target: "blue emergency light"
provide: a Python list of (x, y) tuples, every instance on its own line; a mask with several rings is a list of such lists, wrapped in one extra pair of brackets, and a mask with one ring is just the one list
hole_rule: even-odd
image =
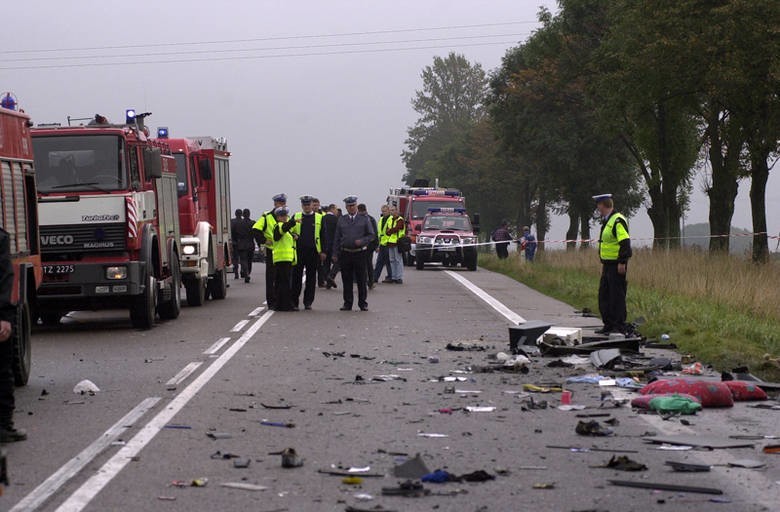
[(157, 137), (161, 139), (167, 139), (169, 136), (169, 131), (167, 127), (158, 127), (157, 130)]
[(136, 120), (136, 113), (135, 109), (126, 109), (126, 124), (135, 124)]

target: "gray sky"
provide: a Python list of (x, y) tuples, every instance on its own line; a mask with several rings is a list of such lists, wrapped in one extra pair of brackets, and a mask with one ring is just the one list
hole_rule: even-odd
[[(249, 207), (254, 214), (269, 207), (271, 196), (282, 191), (294, 199), (303, 194), (318, 195), (323, 202), (337, 202), (353, 192), (375, 212), (383, 201), (389, 187), (400, 184), (404, 169), (400, 157), (407, 128), (416, 118), (409, 101), (421, 84), (420, 73), (433, 57), (457, 50), (489, 71), (498, 66), (506, 49), (523, 40), (533, 29), (540, 4), (555, 10), (555, 0), (389, 0), (225, 1), (181, 0), (121, 2), (39, 0), (15, 4), (12, 21), (3, 28), (0, 67), (88, 64), (80, 67), (0, 70), (0, 90), (12, 90), (35, 122), (65, 122), (66, 116), (85, 117), (100, 113), (119, 121), (127, 107), (154, 112), (147, 123), (152, 127), (169, 126), (172, 136), (209, 135), (226, 137), (232, 154), (232, 207)], [(767, 202), (770, 232), (780, 231), (780, 187), (772, 174)], [(697, 177), (694, 202), (688, 222), (707, 222), (707, 204)], [(734, 225), (751, 227), (747, 181), (742, 187)], [(652, 234), (646, 214), (640, 211), (632, 223), (634, 237)], [(409, 29), (504, 23), (527, 23), (441, 30), (399, 31)], [(275, 39), (225, 44), (177, 45), (171, 43), (258, 39)], [(196, 59), (200, 62), (94, 65), (106, 63)], [(126, 46), (130, 45), (160, 45), (137, 48), (67, 51), (61, 49)], [(562, 237), (566, 227), (563, 219), (555, 220), (550, 238)], [(362, 53), (366, 50), (434, 46), (438, 48)], [(396, 32), (331, 37), (300, 37), (376, 31)], [(11, 50), (49, 50), (58, 52), (7, 53)], [(70, 59), (64, 58), (100, 54), (106, 58)], [(173, 55), (150, 55), (173, 52), (198, 52)], [(407, 41), (393, 44), (366, 44), (389, 41)]]

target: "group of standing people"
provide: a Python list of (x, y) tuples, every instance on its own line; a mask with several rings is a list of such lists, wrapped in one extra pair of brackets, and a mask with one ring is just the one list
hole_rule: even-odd
[(504, 259), (509, 257), (508, 249), (510, 242), (515, 241), (518, 247), (518, 254), (523, 254), (526, 261), (533, 262), (537, 246), (537, 242), (535, 236), (531, 234), (529, 226), (523, 226), (522, 231), (522, 236), (516, 240), (514, 238), (510, 232), (507, 221), (502, 221), (499, 227), (495, 229), (491, 235), (491, 239), (495, 244), (496, 254), (499, 259)]
[[(402, 283), (403, 266), (397, 250), (398, 237), (406, 233), (403, 219), (388, 209), (377, 222), (355, 196), (344, 198), (345, 214), (333, 204), (323, 209), (318, 199), (311, 196), (301, 196), (301, 211), (291, 214), (285, 193), (272, 197), (274, 206), (255, 221), (250, 220), (248, 210), (241, 210), (241, 219), (235, 218), (234, 241), (241, 265), (240, 275), (248, 282), (251, 271), (251, 257), (256, 243), (265, 250), (266, 275), (266, 301), (269, 308), (278, 311), (299, 311), (301, 304), (301, 291), (303, 295), (302, 305), (304, 310), (312, 309), (317, 287), (336, 288), (335, 276), (340, 273), (343, 290), (343, 311), (352, 310), (355, 302), (354, 287), (357, 287), (357, 306), (362, 312), (368, 309), (367, 292), (379, 279), (384, 266), (388, 266), (388, 276), (384, 282)], [(374, 252), (379, 253), (376, 269), (373, 264)], [(249, 263), (244, 264), (245, 254), (249, 254)]]

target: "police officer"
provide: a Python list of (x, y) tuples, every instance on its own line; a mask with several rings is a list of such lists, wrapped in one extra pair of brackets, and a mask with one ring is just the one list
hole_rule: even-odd
[(275, 282), (276, 303), (274, 309), (278, 311), (293, 311), (291, 288), (292, 269), (296, 264), (297, 257), (296, 242), (297, 235), (293, 231), (296, 225), (295, 219), (289, 219), (289, 209), (285, 207), (279, 207), (274, 210), (276, 221), (273, 231), (274, 248), (272, 253), (275, 270)]
[(240, 274), (244, 279), (245, 283), (249, 283), (252, 269), (252, 262), (254, 254), (255, 238), (253, 228), (255, 221), (250, 218), (251, 214), (249, 209), (242, 210), (242, 219), (236, 224), (235, 233), (237, 237), (234, 241), (237, 246), (241, 268)]
[(381, 206), (381, 216), (378, 222), (377, 230), (378, 239), (377, 258), (374, 271), (373, 281), (378, 284), (383, 268), (386, 268), (387, 277), (384, 282), (392, 283), (392, 276), (387, 244), (388, 238), (386, 232), (388, 220), (390, 219), (390, 207), (386, 204)]
[(231, 221), (231, 239), (232, 259), (234, 271), (234, 279), (239, 279), (239, 274), (240, 258), (237, 241), (238, 241), (238, 236), (235, 230), (238, 224), (243, 218), (242, 209), (235, 209), (235, 217)]
[(402, 255), (398, 247), (398, 240), (405, 235), (406, 230), (404, 218), (398, 214), (398, 208), (392, 205), (390, 208), (391, 219), (387, 222), (385, 232), (388, 238), (388, 254), (391, 270), (391, 282), (397, 284), (403, 284), (403, 260)]
[(335, 280), (335, 276), (338, 272), (338, 264), (331, 264), (334, 253), (334, 240), (338, 218), (336, 214), (337, 209), (335, 204), (331, 204), (327, 207), (323, 221), (325, 234), (324, 235), (325, 245), (328, 251), (328, 256), (323, 264), (323, 268), (325, 276), (325, 283), (328, 289), (337, 287)]
[(15, 428), (13, 422), (13, 413), (15, 408), (13, 364), (13, 345), (12, 334), (13, 324), (16, 314), (16, 308), (11, 301), (14, 278), (10, 254), (10, 238), (7, 232), (0, 228), (0, 443), (16, 442), (25, 440), (28, 436), (24, 430)]
[(318, 267), (325, 258), (327, 252), (323, 246), (323, 217), (319, 211), (314, 210), (314, 202), (312, 196), (301, 196), (302, 212), (297, 212), (293, 217), (295, 224), (292, 232), (298, 237), (296, 242), (297, 252), (297, 264), (293, 267), (292, 278), (292, 299), (293, 309), (298, 309), (304, 271), (306, 276), (303, 302), (305, 310), (311, 310), (315, 295)]
[(333, 261), (340, 263), (342, 279), (344, 304), (340, 309), (345, 312), (352, 309), (354, 299), (353, 290), (353, 283), (357, 281), (358, 295), (358, 305), (361, 311), (368, 311), (367, 296), (365, 254), (369, 245), (376, 237), (369, 220), (367, 216), (357, 214), (357, 196), (348, 196), (344, 200), (347, 213), (341, 216), (337, 223), (334, 241), (334, 252)]
[(273, 256), (273, 250), (274, 238), (273, 231), (277, 221), (274, 212), (276, 208), (285, 207), (287, 200), (286, 195), (284, 193), (273, 196), (274, 208), (264, 213), (255, 223), (253, 227), (258, 245), (265, 245), (266, 256), (265, 260), (266, 303), (269, 310), (274, 309), (276, 302), (276, 287), (275, 270)]
[(593, 196), (597, 203), (597, 208), (602, 221), (599, 242), (599, 255), (602, 265), (602, 272), (599, 289), (599, 306), (604, 325), (602, 329), (595, 331), (600, 334), (607, 334), (611, 332), (627, 333), (626, 321), (627, 263), (632, 254), (627, 220), (623, 215), (615, 211), (611, 193)]

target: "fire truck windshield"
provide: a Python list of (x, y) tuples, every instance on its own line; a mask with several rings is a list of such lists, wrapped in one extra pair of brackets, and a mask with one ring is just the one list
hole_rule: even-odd
[(425, 219), (422, 230), (437, 230), (472, 231), (472, 227), (468, 217), (464, 215), (465, 216), (430, 216)]
[(423, 219), (428, 212), (428, 208), (444, 208), (463, 207), (463, 201), (430, 200), (427, 199), (423, 200), (412, 201), (412, 219)]
[(33, 141), (34, 159), (38, 182), (38, 190), (42, 192), (75, 191), (90, 191), (97, 190), (106, 191), (127, 189), (128, 183), (122, 149), (123, 143), (121, 138), (113, 135), (86, 135), (82, 136), (63, 136), (35, 137)]

